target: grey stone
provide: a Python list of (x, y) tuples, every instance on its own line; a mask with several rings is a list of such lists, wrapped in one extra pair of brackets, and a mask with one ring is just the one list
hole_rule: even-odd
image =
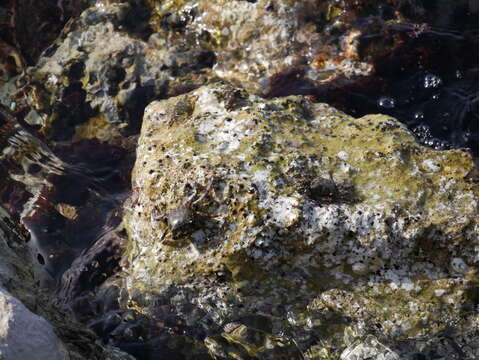
[(53, 327), (43, 318), (31, 312), (17, 299), (11, 295), (5, 290), (0, 287), (0, 359), (5, 360), (65, 360), (70, 358), (67, 353), (62, 343), (53, 331)]

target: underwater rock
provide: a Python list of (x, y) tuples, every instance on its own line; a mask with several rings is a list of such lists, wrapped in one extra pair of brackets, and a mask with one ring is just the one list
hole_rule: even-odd
[[(127, 354), (112, 346), (100, 346), (98, 337), (74, 320), (72, 314), (62, 309), (71, 299), (93, 289), (119, 268), (120, 250), (123, 238), (116, 228), (119, 224), (117, 208), (121, 202), (121, 194), (128, 189), (129, 176), (124, 179), (118, 174), (123, 171), (128, 174), (131, 170), (131, 153), (109, 145), (90, 140), (80, 141), (70, 146), (66, 145), (53, 147), (42, 137), (23, 128), (20, 119), (2, 111), (0, 131), (2, 151), (0, 158), (0, 179), (2, 183), (0, 194), (0, 284), (21, 301), (31, 310), (49, 321), (66, 347), (72, 359), (109, 360), (131, 359)], [(47, 294), (48, 283), (52, 285), (49, 290), (57, 290), (65, 297), (59, 300), (54, 293)]]
[(437, 149), (470, 147), (476, 156), (479, 150), (477, 134), (477, 66), (479, 57), (477, 32), (479, 28), (473, 8), (474, 3), (462, 0), (457, 2), (437, 1), (398, 1), (397, 19), (387, 19), (387, 12), (377, 17), (369, 17), (358, 18), (361, 34), (358, 38), (358, 57), (373, 69), (368, 76), (338, 77), (309, 91), (318, 101), (323, 101), (356, 117), (378, 112), (392, 116), (409, 126), (421, 143)]
[(130, 241), (125, 268), (126, 283), (134, 308), (158, 322), (166, 311), (175, 315), (183, 324), (182, 332), (197, 340), (194, 345), (201, 349), (201, 340), (216, 359), (261, 357), (266, 348), (277, 357), (283, 349), (288, 359), (323, 356), (338, 357), (348, 345), (369, 334), (401, 355), (403, 340), (420, 353), (419, 339), (431, 337), (446, 328), (454, 329), (451, 336), (465, 351), (464, 359), (474, 359), (479, 351), (473, 340), (478, 319), (473, 310), (477, 304), (478, 222), (478, 186), (474, 181), (475, 164), (470, 153), (464, 150), (435, 151), (419, 145), (404, 125), (386, 115), (369, 115), (355, 119), (324, 104), (315, 104), (299, 96), (266, 101), (220, 81), (187, 94), (150, 104), (146, 109), (133, 172), (133, 195), (126, 205), (124, 221)]
[(217, 56), (213, 70), (220, 77), (242, 86), (251, 92), (268, 96), (277, 96), (314, 93), (319, 85), (338, 78), (346, 78), (352, 81), (359, 77), (372, 75), (375, 71), (375, 58), (380, 52), (389, 50), (406, 40), (398, 34), (396, 39), (388, 34), (402, 27), (404, 32), (419, 33), (422, 26), (429, 30), (427, 26), (446, 27), (468, 12), (468, 0), (457, 1), (453, 4), (432, 4), (415, 1), (376, 1), (372, 0), (346, 1), (291, 1), (287, 0), (273, 1), (266, 0), (250, 1), (210, 1), (204, 0), (162, 1), (148, 0), (152, 14), (150, 22), (152, 29), (159, 33), (167, 33), (170, 44), (186, 44), (197, 43), (205, 49), (213, 50)]

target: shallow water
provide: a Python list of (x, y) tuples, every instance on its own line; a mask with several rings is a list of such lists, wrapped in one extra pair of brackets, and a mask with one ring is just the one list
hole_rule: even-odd
[[(123, 149), (93, 140), (85, 140), (69, 145), (52, 145), (37, 137), (17, 124), (12, 125), (11, 119), (3, 125), (2, 134), (8, 145), (9, 153), (3, 155), (0, 161), (3, 169), (24, 179), (28, 177), (27, 186), (21, 186), (6, 174), (3, 178), (3, 197), (9, 210), (18, 217), (22, 211), (21, 224), (31, 233), (27, 242), (38, 265), (38, 270), (45, 285), (50, 285), (64, 290), (66, 280), (70, 282), (69, 298), (76, 292), (92, 289), (105, 279), (73, 284), (72, 280), (78, 282), (80, 278), (72, 279), (72, 272), (63, 280), (64, 272), (71, 268), (74, 260), (84, 256), (92, 246), (110, 237), (110, 252), (114, 252), (120, 240), (111, 234), (121, 220), (121, 205), (129, 194), (130, 180), (129, 176), (135, 155)], [(112, 272), (104, 269), (109, 264), (100, 264), (98, 272), (107, 275)]]
[[(391, 115), (407, 125), (422, 143), (437, 149), (469, 147), (476, 155), (479, 151), (479, 109), (478, 105), (479, 93), (478, 81), (479, 77), (479, 23), (472, 20), (473, 15), (467, 12), (447, 22), (447, 26), (438, 27), (423, 23), (418, 25), (407, 23), (390, 25), (381, 33), (362, 36), (363, 57), (371, 57), (375, 70), (371, 76), (352, 79), (338, 79), (312, 92), (320, 100), (329, 102), (353, 116), (360, 116), (371, 113), (383, 113)], [(381, 50), (370, 44), (379, 37), (384, 44), (398, 43)]]

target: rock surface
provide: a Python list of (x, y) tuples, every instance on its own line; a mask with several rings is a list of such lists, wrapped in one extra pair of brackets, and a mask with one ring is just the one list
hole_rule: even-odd
[[(360, 33), (344, 20), (347, 16), (357, 16), (364, 10), (361, 5), (350, 6), (344, 2), (291, 1), (287, 0), (273, 1), (266, 0), (252, 1), (226, 1), (189, 0), (185, 1), (148, 1), (153, 9), (152, 26), (154, 30), (161, 33), (168, 29), (168, 38), (171, 43), (197, 43), (206, 49), (214, 50), (217, 56), (214, 72), (222, 78), (240, 84), (252, 92), (278, 96), (282, 92), (308, 92), (313, 87), (323, 81), (342, 75), (365, 75), (371, 72), (372, 67), (359, 59), (356, 38)], [(274, 82), (278, 80), (288, 85), (281, 89)], [(271, 78), (278, 73), (282, 73), (276, 80)]]
[(340, 360), (365, 360), (369, 359), (382, 360), (400, 360), (400, 357), (395, 353), (381, 344), (375, 339), (373, 337), (369, 337), (363, 341), (360, 341), (354, 344), (343, 352), (340, 357)]
[(475, 341), (478, 317), (475, 313), (477, 249), (478, 186), (474, 183), (475, 167), (471, 154), (464, 150), (435, 151), (417, 144), (411, 133), (397, 121), (387, 116), (371, 115), (355, 119), (323, 104), (314, 104), (298, 96), (266, 101), (223, 83), (214, 83), (185, 95), (150, 104), (146, 110), (133, 173), (133, 196), (127, 206), (126, 225), (130, 240), (127, 286), (138, 306), (148, 316), (155, 318), (156, 304), (161, 304), (180, 319), (187, 333), (208, 335), (204, 342), (217, 359), (252, 356), (263, 359), (300, 358), (302, 352), (312, 358), (337, 357), (347, 343), (367, 334), (375, 334), (401, 352), (410, 352), (400, 341), (430, 337), (446, 329), (454, 329), (450, 338), (463, 350), (464, 358), (474, 358), (479, 350)]
[(198, 47), (175, 46), (168, 44), (165, 39), (157, 34), (151, 35), (147, 21), (141, 14), (142, 6), (125, 2), (108, 4), (99, 2), (94, 6), (88, 8), (76, 19), (70, 21), (56, 40), (45, 50), (44, 54), (34, 66), (28, 69), (26, 77), (23, 81), (30, 80), (29, 100), (34, 108), (26, 117), (27, 124), (40, 127), (40, 132), (52, 140), (60, 141), (96, 138), (107, 142), (118, 135), (118, 130), (128, 135), (137, 132), (144, 107), (154, 98), (187, 91), (204, 82), (204, 73), (211, 65), (204, 50)]
[(2, 359), (9, 360), (27, 359), (36, 360), (65, 360), (69, 358), (65, 348), (54, 332), (53, 327), (43, 318), (30, 312), (20, 301), (12, 296), (5, 289), (0, 288), (0, 355)]

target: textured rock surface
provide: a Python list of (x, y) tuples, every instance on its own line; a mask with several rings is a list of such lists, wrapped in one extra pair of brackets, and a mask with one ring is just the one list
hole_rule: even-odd
[(4, 290), (0, 288), (0, 354), (2, 359), (9, 360), (27, 359), (50, 360), (64, 360), (69, 358), (63, 345), (60, 340), (56, 336), (52, 327), (45, 319), (36, 315), (31, 312), (17, 299)]
[(126, 225), (131, 241), (127, 285), (143, 312), (155, 318), (156, 304), (162, 304), (182, 320), (187, 333), (209, 335), (204, 343), (217, 358), (256, 356), (263, 359), (300, 358), (300, 351), (310, 358), (337, 357), (346, 345), (367, 334), (374, 334), (404, 353), (421, 352), (415, 339), (432, 337), (446, 329), (466, 359), (477, 357), (476, 330), (476, 291), (478, 188), (474, 182), (475, 168), (471, 155), (463, 150), (435, 151), (418, 145), (404, 126), (388, 116), (370, 115), (356, 120), (323, 104), (313, 104), (297, 96), (267, 101), (220, 83), (216, 83), (182, 96), (150, 104), (146, 110), (133, 176), (133, 196), (127, 208)]
[(341, 355), (340, 360), (365, 360), (369, 359), (384, 360), (398, 360), (400, 359), (398, 355), (378, 342), (375, 338), (369, 337), (363, 341), (353, 344), (350, 348), (346, 349)]
[(107, 141), (118, 136), (120, 131), (125, 134), (138, 132), (144, 107), (154, 98), (185, 92), (203, 83), (209, 68), (214, 64), (214, 54), (193, 44), (189, 46), (170, 44), (162, 34), (153, 34), (148, 24), (148, 12), (142, 2), (106, 2), (98, 1), (76, 18), (70, 19), (56, 39), (44, 51), (36, 63), (18, 76), (25, 65), (15, 46), (0, 47), (0, 60), (4, 60), (6, 67), (15, 68), (10, 71), (6, 71), (0, 82), (4, 83), (0, 92), (0, 100), (6, 107), (16, 100), (18, 108), (27, 107), (30, 111), (25, 117), (27, 123), (36, 128), (45, 136), (52, 140), (61, 141), (97, 138)]
[(101, 140), (109, 140), (121, 131), (129, 134), (137, 132), (144, 107), (155, 97), (163, 97), (170, 93), (180, 93), (188, 90), (203, 82), (203, 70), (211, 65), (203, 60), (205, 52), (199, 47), (189, 47), (168, 46), (163, 36), (151, 35), (146, 18), (142, 18), (141, 7), (135, 4), (123, 3), (105, 4), (99, 1), (96, 5), (83, 12), (79, 18), (69, 22), (57, 40), (45, 51), (43, 56), (36, 65), (28, 70), (32, 88), (29, 95), (34, 108), (25, 118), (29, 124), (41, 127), (41, 132), (52, 140), (63, 140), (87, 138), (97, 138)]
[[(454, 24), (461, 28), (474, 21), (468, 10), (469, 4), (467, 0), (460, 0), (453, 3), (447, 2), (403, 1), (393, 0), (325, 1), (257, 0), (216, 1), (200, 0), (165, 1), (147, 0), (154, 13), (151, 20), (152, 28), (159, 33), (167, 31), (170, 43), (197, 43), (216, 52), (217, 60), (213, 70), (220, 77), (240, 84), (250, 91), (271, 96), (279, 96), (287, 94), (321, 94), (317, 87), (334, 79), (340, 79), (339, 84), (374, 74), (377, 69), (383, 66), (375, 56), (401, 50), (401, 46), (408, 46), (423, 32), (433, 32), (435, 26), (442, 31)], [(422, 65), (422, 57), (413, 55), (414, 49), (408, 49), (411, 53), (401, 55), (404, 60), (409, 55)], [(431, 50), (421, 53), (424, 59)], [(429, 48), (426, 42), (423, 48)], [(422, 44), (416, 47), (422, 50)]]
[[(153, 10), (152, 27), (159, 32), (169, 29), (169, 40), (173, 43), (198, 43), (205, 48), (214, 50), (218, 56), (214, 71), (218, 76), (241, 84), (252, 92), (275, 95), (275, 84), (271, 84), (270, 77), (285, 70), (283, 81), (289, 85), (282, 92), (294, 91), (307, 92), (310, 87), (320, 82), (342, 74), (353, 75), (366, 74), (371, 71), (371, 65), (359, 61), (356, 38), (360, 33), (342, 20), (357, 10), (362, 13), (362, 4), (355, 4), (356, 8), (340, 2), (291, 1), (287, 0), (275, 1), (262, 0), (256, 1), (216, 1), (198, 0), (176, 1), (150, 1)], [(303, 77), (309, 80), (302, 82)]]

